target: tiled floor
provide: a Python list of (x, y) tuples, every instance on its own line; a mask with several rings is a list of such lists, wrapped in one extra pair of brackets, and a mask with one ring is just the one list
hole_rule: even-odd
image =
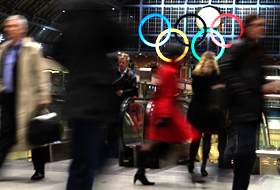
[[(147, 169), (147, 176), (150, 181), (156, 182), (156, 186), (143, 186), (138, 182), (133, 186), (133, 176), (136, 172), (136, 168), (129, 168), (119, 167), (117, 159), (108, 159), (101, 170), (100, 169), (94, 183), (93, 190), (139, 190), (137, 189), (146, 190), (177, 190), (196, 189), (219, 190), (231, 190), (232, 180), (233, 175), (232, 170), (224, 170), (217, 168), (217, 165), (209, 163), (206, 170), (210, 173), (208, 177), (203, 177), (202, 179), (206, 183), (192, 183), (192, 179), (200, 179), (199, 170), (199, 163), (196, 163), (195, 173), (193, 176), (187, 172), (186, 166), (177, 166), (161, 169)], [(4, 168), (0, 171), (0, 190), (65, 190), (68, 175), (67, 171), (70, 163), (70, 160), (48, 163), (46, 166), (46, 178), (40, 181), (31, 181), (30, 178), (34, 171), (31, 162), (23, 161), (5, 161)], [(252, 175), (249, 190), (280, 190), (280, 176), (264, 175)]]

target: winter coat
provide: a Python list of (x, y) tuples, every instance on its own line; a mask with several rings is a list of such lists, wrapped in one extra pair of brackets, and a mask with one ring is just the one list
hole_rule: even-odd
[(221, 132), (221, 128), (225, 123), (224, 117), (222, 111), (215, 112), (211, 110), (210, 112), (209, 107), (209, 102), (210, 96), (209, 98), (210, 87), (220, 82), (221, 82), (221, 77), (217, 75), (216, 71), (213, 71), (212, 75), (208, 76), (202, 76), (204, 77), (193, 75), (192, 88), (193, 92), (193, 96), (189, 107), (188, 114), (188, 118), (194, 126), (196, 128), (202, 133), (212, 134), (216, 134)]
[(230, 107), (230, 119), (234, 122), (261, 121), (261, 113), (263, 109), (262, 98), (261, 86), (266, 83), (264, 76), (264, 70), (262, 66), (264, 62), (264, 58), (262, 50), (258, 46), (250, 47), (247, 40), (244, 37), (239, 40), (234, 41), (231, 47), (226, 50), (224, 54), (219, 63), (221, 74), (222, 77), (230, 91), (232, 97)]
[[(171, 143), (182, 143), (193, 138), (198, 138), (196, 130), (192, 128), (191, 123), (187, 120), (186, 116), (181, 113), (176, 106), (176, 98), (175, 94), (177, 93), (177, 82), (175, 74), (178, 74), (178, 70), (171, 65), (167, 65), (162, 68), (160, 73), (161, 79), (161, 84), (157, 87), (157, 91), (154, 95), (153, 102), (150, 109), (150, 113), (148, 117), (149, 122), (145, 127), (145, 138), (156, 141)], [(157, 128), (157, 123), (160, 118), (168, 118), (168, 122), (166, 127), (161, 128)], [(170, 64), (175, 64), (174, 62)]]
[[(129, 69), (125, 72), (123, 77), (124, 81), (122, 85), (118, 86), (118, 89), (116, 90), (123, 90), (123, 94), (119, 97), (117, 97), (119, 101), (119, 105), (121, 105), (122, 101), (126, 98), (136, 96), (138, 96), (138, 87), (136, 81), (136, 77), (134, 73)], [(120, 79), (121, 75), (117, 67), (114, 72), (114, 81)]]
[[(16, 143), (12, 150), (13, 151), (21, 151), (30, 150), (36, 147), (32, 145), (27, 141), (26, 134), (28, 127), (28, 123), (37, 113), (38, 108), (37, 105), (50, 103), (50, 91), (49, 86), (50, 80), (45, 72), (44, 74), (43, 71), (46, 67), (42, 55), (41, 51), (39, 49), (39, 44), (35, 42), (34, 43), (32, 38), (25, 38), (20, 50), (16, 65), (17, 66), (15, 95), (16, 97), (15, 109), (16, 115), (15, 114), (16, 122)], [(0, 52), (0, 73), (2, 73), (2, 69), (3, 57), (8, 48), (11, 44), (11, 41), (7, 41), (0, 46), (1, 51)], [(0, 87), (1, 91), (3, 90), (2, 81), (2, 77), (1, 77)]]
[(69, 70), (69, 74), (68, 81), (66, 85), (66, 90), (65, 103), (63, 107), (64, 112), (69, 118), (92, 121), (113, 122), (117, 120), (119, 109), (118, 100), (112, 87), (114, 72), (110, 65), (106, 54), (117, 50), (125, 45), (127, 40), (127, 36), (123, 26), (118, 23), (118, 21), (114, 21), (115, 17), (112, 15), (114, 11), (111, 10), (108, 12), (105, 5), (99, 4), (94, 1), (77, 1), (73, 3), (66, 3), (65, 21), (62, 24), (64, 28), (62, 34), (54, 45), (54, 49), (53, 56), (58, 62)]

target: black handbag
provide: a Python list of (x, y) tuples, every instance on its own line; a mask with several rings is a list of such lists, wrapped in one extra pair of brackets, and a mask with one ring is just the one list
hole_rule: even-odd
[(231, 99), (231, 95), (227, 88), (225, 84), (221, 83), (219, 84), (217, 84), (211, 87), (208, 95), (208, 108), (207, 106), (208, 111), (213, 111), (218, 112), (227, 110), (229, 107), (229, 106)]
[(30, 122), (29, 127), (27, 133), (27, 137), (30, 143), (34, 145), (42, 145), (60, 140), (61, 138), (62, 131), (62, 127), (57, 118), (57, 114), (55, 113), (47, 113), (36, 116)]

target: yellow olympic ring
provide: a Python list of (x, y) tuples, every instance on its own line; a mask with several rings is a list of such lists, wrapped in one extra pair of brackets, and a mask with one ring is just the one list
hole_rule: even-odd
[[(168, 29), (164, 30), (161, 34), (160, 33), (156, 40), (156, 46), (155, 48), (158, 55), (161, 59), (167, 62), (172, 62), (172, 59), (170, 59), (164, 56), (163, 55), (160, 51), (159, 44), (160, 41), (163, 36), (168, 33), (169, 30)], [(181, 35), (183, 38), (186, 44), (190, 44), (189, 43), (187, 36), (180, 30), (173, 28), (172, 27), (171, 32), (175, 32)], [(182, 55), (174, 60), (176, 61), (174, 62), (177, 62), (184, 58), (187, 53), (189, 49), (189, 47), (187, 46), (185, 46), (185, 49)]]

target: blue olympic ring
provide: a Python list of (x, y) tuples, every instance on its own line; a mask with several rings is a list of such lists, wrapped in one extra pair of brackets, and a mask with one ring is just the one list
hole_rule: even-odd
[(143, 18), (143, 19), (140, 23), (138, 32), (139, 32), (140, 39), (147, 45), (151, 47), (156, 47), (156, 44), (155, 43), (151, 43), (147, 41), (144, 37), (142, 33), (142, 27), (147, 20), (152, 17), (159, 17), (163, 19), (167, 24), (168, 28), (168, 33), (166, 37), (163, 41), (158, 44), (158, 46), (161, 46), (165, 44), (169, 39), (171, 35), (171, 24), (169, 20), (163, 15), (158, 13), (152, 13), (154, 14), (150, 14)]
[[(204, 32), (204, 28), (203, 30), (199, 31), (194, 37), (192, 40), (191, 47), (192, 52), (195, 57), (199, 60), (201, 60), (201, 59), (197, 54), (195, 51), (195, 42), (199, 35), (200, 35)], [(207, 32), (212, 32), (217, 35), (220, 39), (222, 43), (222, 45), (225, 45), (225, 41), (223, 37), (218, 31), (211, 29), (207, 29)], [(223, 54), (225, 50), (225, 47), (222, 47), (220, 53), (216, 56), (215, 60), (216, 60), (220, 59)]]

